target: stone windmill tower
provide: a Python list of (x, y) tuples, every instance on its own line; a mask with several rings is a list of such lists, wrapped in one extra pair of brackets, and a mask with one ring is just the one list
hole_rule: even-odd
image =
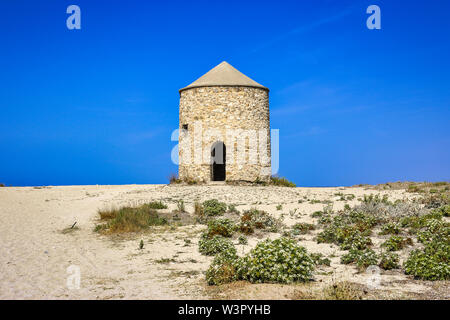
[(179, 139), (179, 176), (181, 180), (210, 181), (242, 181), (269, 180), (271, 175), (270, 146), (269, 93), (269, 89), (259, 84), (243, 74), (226, 62), (222, 62), (191, 84), (179, 90), (180, 94), (179, 123), (180, 132)]

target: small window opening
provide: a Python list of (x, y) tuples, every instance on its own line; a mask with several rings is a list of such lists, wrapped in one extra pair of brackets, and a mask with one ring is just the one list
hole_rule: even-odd
[(183, 124), (182, 126), (183, 130), (188, 130), (188, 124)]

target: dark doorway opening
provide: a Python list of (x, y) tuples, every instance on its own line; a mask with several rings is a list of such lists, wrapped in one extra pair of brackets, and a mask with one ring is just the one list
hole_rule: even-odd
[(211, 181), (225, 181), (226, 175), (226, 147), (224, 143), (220, 141), (213, 143), (211, 150)]

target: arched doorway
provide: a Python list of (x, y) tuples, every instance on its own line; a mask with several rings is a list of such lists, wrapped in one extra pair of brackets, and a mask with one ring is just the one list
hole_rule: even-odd
[(213, 143), (211, 150), (211, 181), (225, 181), (226, 175), (226, 147), (224, 143), (220, 141)]

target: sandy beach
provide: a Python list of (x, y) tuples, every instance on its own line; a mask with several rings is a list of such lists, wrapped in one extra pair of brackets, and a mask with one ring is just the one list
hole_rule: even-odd
[[(314, 223), (311, 213), (324, 208), (323, 200), (330, 200), (337, 211), (347, 204), (352, 206), (359, 203), (358, 198), (370, 194), (387, 194), (390, 200), (410, 198), (415, 195), (404, 190), (374, 190), (361, 187), (299, 188), (214, 185), (193, 186), (171, 185), (122, 185), (118, 186), (74, 186), (14, 187), (0, 188), (0, 299), (206, 299), (223, 298), (240, 299), (244, 298), (279, 299), (301, 298), (302, 294), (316, 290), (337, 280), (347, 280), (366, 287), (370, 274), (358, 272), (354, 266), (339, 264), (339, 258), (343, 253), (338, 246), (323, 243), (319, 244), (314, 240), (317, 230), (303, 236), (298, 243), (311, 252), (320, 252), (331, 257), (331, 266), (320, 267), (315, 274), (313, 282), (293, 285), (234, 283), (220, 287), (208, 286), (205, 280), (205, 272), (213, 258), (201, 255), (198, 251), (198, 238), (206, 226), (194, 223), (180, 226), (154, 227), (145, 232), (118, 236), (104, 235), (94, 232), (94, 228), (99, 219), (97, 211), (108, 206), (136, 205), (154, 200), (165, 202), (169, 208), (161, 211), (170, 212), (176, 208), (176, 202), (181, 199), (186, 203), (186, 215), (192, 215), (194, 202), (215, 199), (235, 205), (239, 211), (254, 208), (262, 209), (277, 217), (284, 215), (283, 222), (287, 227), (297, 222)], [(448, 282), (442, 281), (435, 282), (414, 280), (399, 270), (382, 271), (380, 287), (367, 295), (378, 293), (376, 297), (411, 298), (450, 298)], [(81, 278), (80, 289), (67, 288), (68, 269), (71, 265), (79, 267)], [(250, 237), (247, 245), (240, 245), (235, 241), (239, 254), (247, 252), (261, 239)], [(352, 200), (342, 201), (335, 193), (352, 194), (356, 197)], [(268, 233), (267, 237), (273, 238), (280, 237), (279, 233)], [(372, 237), (373, 243), (379, 243), (383, 238)], [(139, 249), (140, 239), (144, 244), (144, 249)], [(405, 259), (408, 249), (400, 258)], [(281, 204), (283, 209), (276, 209)], [(76, 222), (75, 228), (69, 229)]]

